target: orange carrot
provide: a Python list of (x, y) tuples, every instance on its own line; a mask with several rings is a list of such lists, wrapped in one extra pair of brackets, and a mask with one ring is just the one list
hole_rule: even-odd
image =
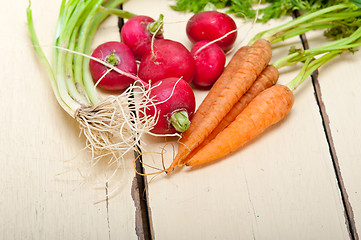
[(194, 150), (190, 153), (186, 159), (190, 159), (199, 149), (201, 149), (213, 139), (235, 119), (247, 106), (259, 93), (268, 88), (272, 86), (277, 82), (279, 75), (277, 68), (272, 65), (268, 65), (262, 72), (250, 88), (240, 99), (233, 107), (229, 112), (222, 120), (219, 124), (205, 140)]
[(231, 79), (231, 81), (226, 85), (207, 112), (207, 117), (202, 119), (199, 124), (185, 141), (179, 145), (184, 145), (181, 152), (179, 148), (176, 158), (173, 161), (171, 165), (166, 171), (168, 173), (174, 169), (177, 165), (181, 165), (190, 152), (203, 142), (206, 137), (212, 132), (240, 98), (251, 86), (258, 76), (268, 64), (272, 56), (272, 51), (270, 43), (266, 40), (260, 39), (250, 46), (247, 52), (247, 56)]
[(252, 100), (249, 104), (237, 117), (230, 125), (221, 132), (210, 142), (206, 146), (200, 150), (189, 160), (184, 164), (188, 166), (193, 166), (206, 163), (221, 158), (230, 153), (236, 150), (252, 139), (260, 134), (270, 126), (280, 121), (288, 114), (292, 107), (294, 100), (293, 92), (287, 87), (282, 85), (275, 85), (260, 93), (257, 97)]
[[(244, 60), (248, 50), (249, 46), (243, 46), (235, 53), (230, 61), (220, 76), (212, 87), (207, 95), (198, 108), (191, 120), (191, 123), (189, 129), (183, 133), (178, 148), (178, 152), (182, 152), (186, 151), (186, 146), (185, 148), (184, 142), (186, 142), (190, 135), (199, 124), (207, 113), (209, 109), (212, 105), (215, 100), (220, 94), (220, 93), (229, 83), (239, 67), (239, 66)], [(179, 159), (178, 158), (182, 155), (178, 154), (174, 159), (173, 164), (177, 163)], [(174, 164), (171, 168), (175, 167)]]
[(198, 108), (192, 119), (190, 128), (182, 135), (182, 140), (186, 139), (188, 135), (192, 132), (192, 128), (194, 128), (198, 125), (201, 120), (207, 113), (209, 109), (222, 90), (226, 87), (239, 67), (239, 66), (244, 60), (248, 50), (249, 46), (244, 46), (239, 49), (233, 56), (229, 63), (226, 67), (221, 75), (212, 87), (207, 95)]

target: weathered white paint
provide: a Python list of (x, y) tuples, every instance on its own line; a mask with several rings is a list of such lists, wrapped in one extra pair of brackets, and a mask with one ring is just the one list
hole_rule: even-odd
[[(176, 171), (169, 176), (161, 175), (148, 177), (149, 201), (155, 239), (349, 239), (345, 222), (344, 211), (318, 109), (310, 80), (295, 92), (296, 102), (289, 116), (283, 121), (270, 129), (239, 151), (218, 162), (193, 170), (184, 168)], [(177, 21), (177, 19), (187, 19), (192, 15), (172, 11), (168, 7), (173, 1), (150, 1), (134, 0), (126, 3), (125, 9), (156, 17), (161, 13), (165, 14), (165, 37), (183, 42), (188, 48), (191, 46), (185, 35), (186, 21)], [(171, 144), (177, 148), (176, 138), (161, 139), (153, 137), (145, 138), (147, 151), (143, 156), (147, 164), (162, 168), (161, 151), (165, 148), (163, 156), (165, 165), (169, 165), (174, 154)], [(281, 70), (280, 83), (286, 83), (296, 75), (298, 69), (290, 68)], [(254, 33), (280, 23), (278, 20), (265, 25), (256, 25), (245, 38), (249, 39)], [(242, 25), (242, 20), (238, 20), (241, 40), (251, 24)], [(274, 50), (275, 60), (287, 53), (287, 47)], [(207, 91), (196, 90), (198, 105), (204, 97)], [(296, 38), (291, 41), (300, 47), (300, 40)], [(147, 168), (148, 173), (158, 170)]]
[[(84, 149), (84, 139), (78, 137), (79, 129), (76, 122), (61, 109), (54, 98), (46, 72), (34, 53), (28, 35), (26, 24), (26, 9), (29, 1), (3, 1), (3, 10), (0, 17), (3, 26), (0, 32), (2, 49), (0, 76), (1, 80), (0, 97), (1, 95), (0, 108), (2, 112), (0, 119), (1, 132), (0, 137), (0, 239), (137, 239), (135, 228), (135, 208), (131, 193), (132, 182), (134, 175), (132, 153), (121, 174), (109, 185), (109, 190), (119, 186), (118, 193), (107, 202), (94, 203), (100, 200), (104, 200), (106, 192), (105, 180), (106, 170), (100, 166), (94, 169), (93, 177), (85, 178), (81, 176), (89, 173), (85, 168), (91, 156)], [(61, 1), (32, 0), (32, 6), (35, 25), (41, 43), (46, 53), (50, 56), (57, 17)], [(115, 16), (105, 23), (100, 30), (102, 34), (96, 37), (95, 43), (108, 39), (119, 39), (117, 19)]]
[[(359, 175), (361, 168), (361, 150), (359, 146), (361, 139), (361, 131), (359, 124), (361, 121), (361, 113), (359, 105), (361, 104), (361, 96), (359, 93), (361, 89), (360, 75), (361, 71), (360, 67), (361, 61), (361, 56), (359, 52), (351, 53), (347, 52), (338, 58), (329, 63), (319, 70), (319, 81), (322, 93), (322, 97), (330, 122), (329, 124), (342, 177), (347, 193), (348, 199), (351, 205), (355, 219), (355, 223), (358, 230), (358, 234), (360, 234), (361, 224), (361, 183), (359, 180)], [(322, 44), (322, 38), (316, 37), (315, 34), (309, 34), (310, 42), (310, 46), (314, 46)]]
[[(181, 169), (168, 176), (148, 176), (149, 204), (155, 239), (348, 239), (342, 203), (311, 83), (307, 82), (295, 92), (296, 100), (293, 110), (285, 120), (270, 129), (239, 151), (223, 160), (196, 170)], [(86, 180), (80, 174), (87, 175), (84, 166), (90, 156), (83, 151), (84, 139), (78, 137), (79, 130), (76, 123), (58, 105), (51, 91), (47, 75), (32, 51), (27, 34), (25, 12), (28, 1), (7, 1), (3, 7), (6, 11), (0, 15), (0, 21), (4, 23), (0, 35), (3, 47), (0, 73), (2, 81), (0, 108), (2, 112), (0, 119), (1, 132), (0, 137), (0, 239), (136, 239), (135, 224), (135, 208), (131, 193), (131, 186), (134, 174), (131, 154), (120, 177), (114, 180), (112, 187), (120, 186), (118, 193), (107, 202), (93, 203), (105, 197), (104, 170), (100, 165), (96, 170), (97, 176)], [(359, 159), (361, 155), (358, 145), (360, 139), (357, 125), (361, 113), (355, 106), (361, 101), (358, 95), (359, 56), (347, 55), (320, 71), (320, 82), (344, 181), (355, 216), (356, 226), (360, 228), (360, 185), (358, 179)], [(127, 10), (157, 18), (160, 13), (165, 14), (165, 36), (191, 46), (184, 32), (186, 21), (191, 15), (172, 11), (168, 7), (173, 1), (161, 0), (130, 0), (124, 5)], [(40, 40), (49, 56), (60, 1), (33, 0), (32, 5), (35, 23)], [(143, 155), (148, 164), (161, 167), (161, 149), (169, 141), (176, 147), (176, 139), (147, 137), (145, 146), (149, 151)], [(102, 34), (97, 36), (94, 44), (107, 40), (119, 40), (116, 18), (112, 18), (101, 28)], [(287, 83), (296, 73), (293, 68), (281, 71), (281, 83)], [(166, 165), (170, 164), (173, 152), (171, 145), (167, 145), (164, 160)], [(255, 27), (246, 38), (258, 31), (279, 23), (275, 21), (269, 24)], [(286, 48), (275, 50), (274, 60), (285, 54)], [(207, 91), (196, 90), (198, 105)], [(246, 33), (250, 26), (238, 21), (242, 33)], [(157, 171), (147, 168), (148, 172)]]

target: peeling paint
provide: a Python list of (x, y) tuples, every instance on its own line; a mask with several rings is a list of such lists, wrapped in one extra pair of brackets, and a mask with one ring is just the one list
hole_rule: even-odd
[(146, 199), (141, 197), (141, 195), (142, 197), (144, 192), (144, 188), (139, 186), (144, 184), (143, 183), (139, 184), (140, 179), (138, 178), (142, 176), (135, 176), (132, 182), (132, 184), (131, 195), (134, 202), (135, 210), (135, 228), (138, 239), (142, 240), (149, 239), (153, 239), (150, 225), (150, 218), (148, 212), (149, 210)]

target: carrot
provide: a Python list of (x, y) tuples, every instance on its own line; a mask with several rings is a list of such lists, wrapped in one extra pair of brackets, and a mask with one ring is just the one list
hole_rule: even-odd
[[(243, 46), (236, 52), (224, 70), (222, 74), (212, 87), (207, 95), (198, 108), (192, 119), (192, 124), (190, 128), (197, 126), (201, 120), (207, 113), (209, 109), (222, 90), (228, 85), (239, 66), (244, 60), (248, 50), (249, 46)], [(187, 130), (181, 140), (187, 139), (186, 135), (189, 135), (191, 131)]]
[(181, 165), (189, 154), (193, 150), (204, 141), (205, 138), (212, 132), (240, 98), (251, 86), (258, 76), (268, 64), (271, 59), (272, 55), (271, 45), (267, 40), (259, 39), (248, 48), (246, 59), (242, 62), (237, 71), (215, 100), (207, 112), (207, 117), (202, 119), (191, 134), (180, 145), (185, 145), (179, 149), (176, 157), (173, 161), (171, 165), (166, 171), (168, 173), (172, 171), (177, 165)]
[(263, 91), (252, 100), (249, 104), (237, 117), (230, 125), (217, 135), (214, 139), (201, 149), (190, 159), (184, 164), (188, 166), (193, 166), (210, 162), (214, 160), (219, 159), (241, 147), (246, 143), (260, 134), (270, 126), (280, 121), (288, 114), (292, 107), (294, 100), (293, 92), (287, 87), (283, 85), (275, 85)]
[[(209, 109), (222, 90), (226, 87), (239, 67), (239, 66), (244, 60), (248, 50), (249, 46), (243, 46), (236, 52), (228, 64), (219, 78), (212, 87), (207, 95), (198, 108), (193, 117), (189, 129), (183, 133), (182, 137), (181, 142), (184, 142), (198, 125), (203, 118), (207, 113)], [(184, 145), (179, 145), (182, 146)]]
[(272, 86), (277, 82), (279, 75), (278, 69), (272, 65), (268, 65), (262, 72), (250, 88), (240, 99), (233, 107), (229, 112), (222, 120), (219, 124), (205, 140), (193, 151), (188, 155), (187, 160), (194, 156), (194, 154), (202, 148), (207, 144), (213, 139), (235, 119), (247, 106), (259, 93), (268, 88)]
[[(248, 50), (249, 46), (243, 46), (235, 53), (230, 61), (227, 65), (223, 72), (212, 87), (207, 95), (198, 108), (193, 117), (190, 125), (188, 130), (183, 133), (180, 141), (180, 145), (178, 147), (178, 152), (182, 152), (186, 151), (186, 146), (185, 148), (184, 142), (186, 142), (190, 135), (199, 124), (207, 113), (209, 109), (212, 105), (215, 100), (220, 94), (220, 93), (228, 84), (239, 67), (239, 66), (244, 60)], [(172, 166), (168, 169), (173, 169), (177, 165), (180, 155), (179, 153), (175, 158)]]

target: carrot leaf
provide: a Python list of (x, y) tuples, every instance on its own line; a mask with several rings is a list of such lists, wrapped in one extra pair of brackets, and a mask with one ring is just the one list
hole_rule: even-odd
[[(195, 1), (193, 0), (176, 0), (176, 3), (170, 7), (177, 11), (192, 12), (197, 13), (205, 10), (206, 5), (210, 3), (216, 8), (221, 9), (227, 8), (227, 12), (235, 15), (235, 16), (247, 19), (253, 19), (256, 17), (257, 7), (260, 14), (258, 21), (265, 23), (272, 19), (277, 19), (287, 15), (292, 15), (293, 11), (298, 10), (305, 12), (315, 12), (328, 7), (342, 3), (349, 3), (351, 2), (361, 7), (361, 0), (355, 0), (346, 1), (342, 0), (210, 0), (212, 1), (204, 0)], [(258, 6), (260, 2), (263, 5)]]

